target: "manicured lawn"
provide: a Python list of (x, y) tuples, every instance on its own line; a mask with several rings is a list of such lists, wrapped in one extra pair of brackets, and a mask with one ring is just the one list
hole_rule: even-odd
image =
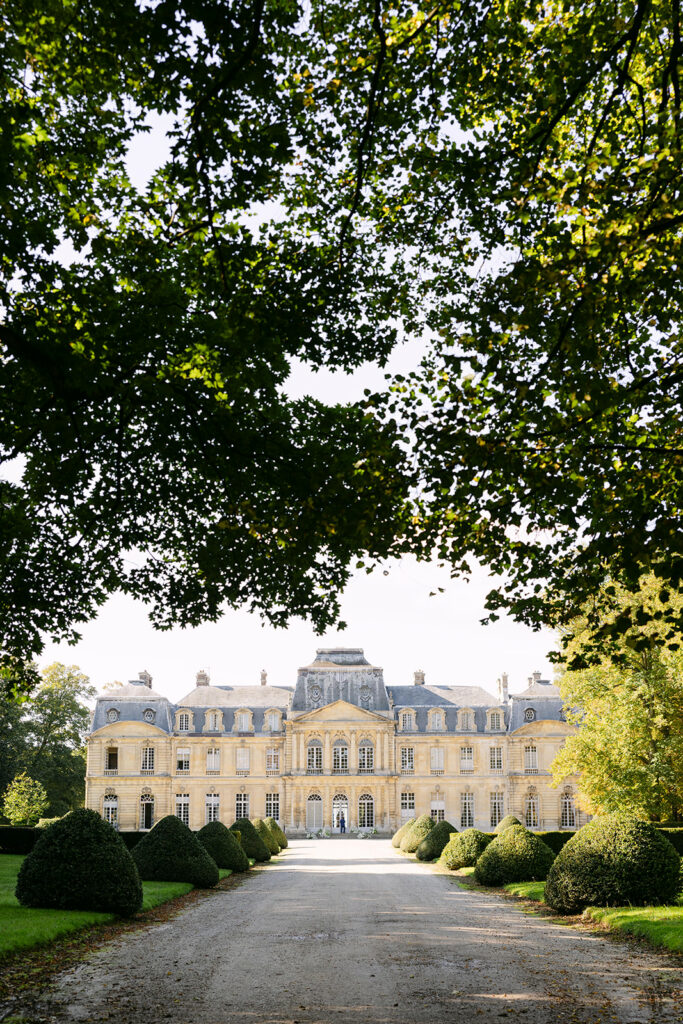
[(545, 881), (533, 881), (529, 882), (521, 882), (508, 884), (503, 887), (505, 890), (516, 896), (534, 901), (543, 902), (545, 886)]
[(675, 952), (683, 952), (683, 900), (679, 900), (679, 906), (619, 907), (613, 908), (590, 907), (585, 911), (584, 916), (613, 930), (644, 938), (655, 945), (664, 947)]

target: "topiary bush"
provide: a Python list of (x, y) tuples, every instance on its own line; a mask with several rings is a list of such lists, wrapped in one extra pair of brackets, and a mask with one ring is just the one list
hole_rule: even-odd
[(391, 841), (393, 847), (400, 848), (400, 844), (404, 836), (410, 829), (417, 819), (411, 818), (403, 824), (393, 836)]
[(492, 841), (494, 837), (473, 828), (469, 828), (463, 832), (453, 835), (443, 849), (440, 862), (450, 870), (458, 870), (463, 867), (475, 865), (479, 857)]
[(621, 813), (612, 813), (599, 816), (579, 830), (559, 853), (548, 877), (544, 899), (549, 906), (563, 913), (577, 913), (589, 905), (605, 906), (640, 905), (672, 902), (678, 894), (680, 859), (670, 842), (651, 824)]
[(201, 843), (219, 868), (230, 869), (235, 872), (243, 872), (249, 869), (249, 861), (236, 836), (225, 825), (218, 821), (214, 821), (209, 823), (197, 832), (197, 838)]
[(522, 825), (522, 822), (514, 815), (511, 814), (504, 817), (495, 828), (494, 831), (497, 836), (508, 828), (515, 825)]
[(573, 831), (542, 831), (534, 833), (551, 848), (556, 856), (564, 846), (576, 833)]
[(79, 809), (41, 830), (34, 846), (23, 862), (18, 875), (15, 893), (20, 903), (28, 907), (37, 907), (102, 911), (129, 917), (141, 908), (143, 895), (139, 874), (132, 857), (114, 829), (93, 810)]
[(665, 836), (670, 843), (674, 846), (679, 855), (683, 857), (683, 828), (665, 827), (658, 826), (655, 826), (661, 835)]
[(133, 848), (131, 854), (138, 868), (141, 878), (145, 880), (174, 881), (188, 882), (199, 888), (212, 888), (220, 880), (217, 866), (200, 841), (176, 815), (168, 815), (160, 820)]
[(542, 880), (546, 878), (555, 856), (552, 850), (540, 839), (521, 825), (512, 825), (507, 828), (494, 839), (480, 855), (475, 864), (474, 879), (481, 884), (489, 886), (499, 886), (512, 882)]
[(263, 841), (272, 856), (277, 856), (280, 851), (279, 844), (271, 830), (266, 824), (264, 820), (259, 818), (250, 819), (256, 831)]
[(252, 858), (258, 862), (263, 862), (271, 860), (271, 853), (249, 819), (247, 818), (239, 818), (229, 829), (239, 832), (241, 845), (248, 858)]
[(434, 828), (432, 828), (418, 846), (416, 852), (417, 859), (424, 861), (430, 861), (438, 858), (453, 833), (457, 833), (457, 829), (447, 821), (445, 820), (435, 824)]
[(274, 836), (279, 845), (280, 849), (286, 849), (288, 846), (288, 841), (286, 835), (277, 822), (273, 817), (267, 817), (264, 821)]
[(401, 840), (400, 847), (401, 851), (411, 853), (415, 852), (422, 841), (435, 826), (435, 822), (430, 815), (424, 814), (416, 819), (410, 829), (405, 832)]

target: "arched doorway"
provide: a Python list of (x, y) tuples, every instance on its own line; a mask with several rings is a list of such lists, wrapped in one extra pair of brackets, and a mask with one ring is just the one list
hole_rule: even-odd
[(308, 830), (317, 830), (322, 828), (323, 824), (323, 806), (322, 797), (317, 794), (310, 794), (307, 800), (306, 807), (306, 826)]
[(345, 822), (345, 828), (348, 832), (349, 822), (349, 810), (348, 799), (346, 795), (342, 793), (338, 793), (334, 795), (332, 805), (332, 823), (333, 831), (338, 833), (342, 830), (340, 825), (342, 814)]
[(358, 812), (358, 828), (374, 828), (374, 798), (369, 794), (365, 793), (359, 797)]

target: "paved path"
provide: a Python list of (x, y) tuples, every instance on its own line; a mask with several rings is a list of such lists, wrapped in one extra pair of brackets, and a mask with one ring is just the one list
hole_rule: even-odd
[(530, 1024), (622, 1022), (671, 1022), (683, 1020), (682, 962), (526, 915), (505, 899), (460, 889), (453, 879), (398, 855), (386, 840), (295, 841), (281, 859), (228, 892), (211, 895), (166, 924), (125, 936), (61, 977), (46, 1008), (58, 1020), (108, 1022), (112, 1024), (170, 1021), (174, 1024), (328, 1024), (431, 1024), (435, 1022), (496, 1022), (513, 1017)]

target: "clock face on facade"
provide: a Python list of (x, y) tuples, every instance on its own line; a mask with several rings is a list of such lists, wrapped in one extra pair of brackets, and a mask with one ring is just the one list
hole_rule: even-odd
[(147, 709), (144, 713), (144, 720), (150, 723), (153, 723), (155, 719), (155, 712), (151, 709)]
[(119, 712), (115, 709), (110, 709), (107, 713), (107, 720), (110, 722), (114, 722), (118, 721), (119, 717)]
[(309, 697), (312, 704), (317, 705), (322, 704), (323, 697), (322, 690), (319, 685), (312, 685), (309, 690)]

